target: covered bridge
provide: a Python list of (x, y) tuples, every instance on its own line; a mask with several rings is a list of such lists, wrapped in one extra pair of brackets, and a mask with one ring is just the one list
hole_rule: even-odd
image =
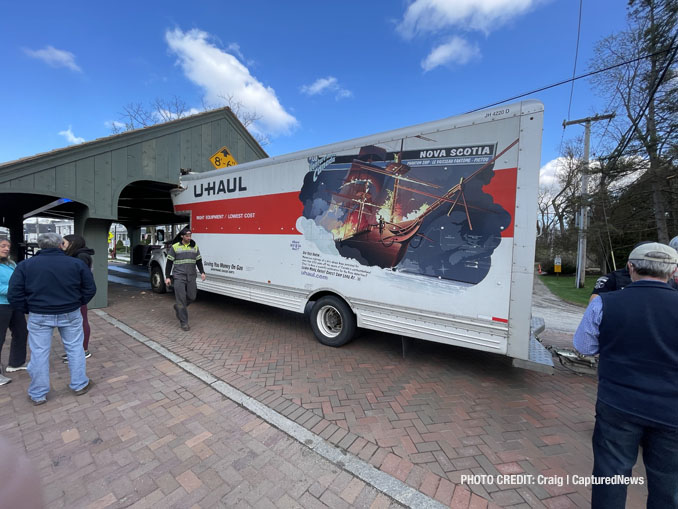
[(53, 151), (0, 164), (0, 225), (9, 228), (14, 258), (22, 259), (23, 253), (18, 247), (23, 241), (23, 223), (26, 218), (35, 216), (73, 219), (75, 232), (84, 236), (89, 247), (95, 249), (93, 274), (99, 291), (89, 306), (102, 307), (107, 306), (108, 234), (111, 223), (116, 222), (126, 225), (132, 246), (140, 243), (140, 230), (142, 226), (185, 222), (185, 218), (174, 215), (169, 191), (177, 186), (182, 171), (202, 172), (215, 169), (209, 158), (226, 146), (236, 161), (242, 163), (268, 156), (229, 108), (223, 108)]

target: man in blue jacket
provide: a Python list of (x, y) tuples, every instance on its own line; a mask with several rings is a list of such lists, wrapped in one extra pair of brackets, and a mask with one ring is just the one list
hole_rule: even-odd
[(627, 264), (632, 282), (622, 290), (605, 293), (590, 302), (573, 339), (575, 348), (581, 353), (588, 355), (600, 354), (595, 426), (592, 441), (594, 459), (592, 493), (592, 508), (625, 508), (628, 481), (637, 458), (639, 446), (642, 446), (648, 489), (647, 508), (678, 508), (678, 344), (676, 333), (678, 329), (678, 292), (666, 283), (676, 270), (678, 254), (672, 247), (658, 243), (647, 243), (633, 249)]
[(27, 368), (31, 378), (28, 394), (35, 406), (45, 403), (50, 386), (49, 361), (53, 329), (58, 328), (68, 358), (71, 381), (69, 386), (77, 396), (87, 393), (93, 384), (86, 374), (85, 354), (82, 347), (83, 333), (81, 306), (88, 303), (97, 291), (91, 271), (82, 261), (66, 255), (60, 248), (62, 241), (61, 236), (55, 233), (47, 233), (39, 236), (38, 243), (40, 250), (36, 255), (18, 264), (9, 282), (8, 300), (14, 308), (29, 314), (28, 323), (28, 340), (31, 353), (30, 361)]

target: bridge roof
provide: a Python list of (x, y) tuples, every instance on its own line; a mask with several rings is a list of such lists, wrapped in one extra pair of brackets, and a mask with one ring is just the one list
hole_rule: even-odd
[(213, 169), (209, 158), (225, 146), (239, 163), (268, 157), (266, 153), (229, 108), (221, 108), (163, 123), (114, 135), (73, 146), (62, 148), (0, 164), (0, 198), (3, 203), (3, 214), (24, 215), (46, 207), (39, 215), (49, 217), (72, 217), (78, 208), (88, 207), (88, 217), (133, 222), (137, 224), (157, 224), (176, 222), (168, 192), (178, 184), (181, 170), (201, 172)]

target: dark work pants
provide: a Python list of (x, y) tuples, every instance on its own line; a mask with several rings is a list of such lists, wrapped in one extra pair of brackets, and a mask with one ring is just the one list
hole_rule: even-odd
[(26, 362), (27, 331), (26, 319), (23, 313), (6, 304), (0, 305), (0, 352), (2, 349), (8, 328), (10, 329), (12, 338), (10, 347), (9, 366), (16, 367), (22, 366)]
[[(631, 476), (633, 467), (637, 458), (639, 446), (642, 446), (648, 492), (647, 509), (678, 509), (678, 428), (666, 426), (623, 412), (598, 401), (596, 405), (596, 420), (592, 442), (594, 457), (593, 477)], [(592, 484), (592, 508), (624, 508), (626, 502), (627, 486), (623, 484)]]
[(178, 319), (182, 325), (188, 324), (188, 316), (187, 307), (196, 300), (197, 294), (197, 286), (196, 279), (182, 275), (174, 276), (173, 283), (176, 303), (174, 308)]

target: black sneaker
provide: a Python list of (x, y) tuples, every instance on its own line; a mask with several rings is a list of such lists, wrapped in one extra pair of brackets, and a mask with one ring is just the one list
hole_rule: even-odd
[(187, 324), (182, 324), (181, 327), (182, 330), (186, 331), (190, 331), (190, 326)]
[(36, 400), (29, 396), (28, 395), (28, 399), (34, 406), (38, 406), (43, 404), (47, 401), (46, 397), (44, 397), (41, 399)]
[(82, 388), (78, 390), (74, 390), (73, 392), (76, 396), (80, 396), (86, 394), (91, 388), (94, 384), (94, 382), (90, 379), (88, 383)]

